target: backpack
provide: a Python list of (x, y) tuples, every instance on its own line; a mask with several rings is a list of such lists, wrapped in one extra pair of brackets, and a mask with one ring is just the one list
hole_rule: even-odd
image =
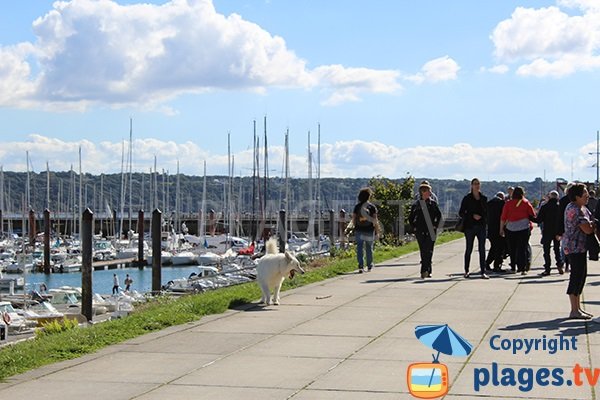
[(360, 209), (358, 213), (356, 213), (356, 219), (355, 226), (356, 230), (362, 231), (366, 231), (374, 229), (373, 218), (376, 212), (375, 206), (371, 202), (367, 202), (362, 204)]

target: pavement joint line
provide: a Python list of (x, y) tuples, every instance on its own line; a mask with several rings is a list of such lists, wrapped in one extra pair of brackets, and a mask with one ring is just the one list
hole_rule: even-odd
[[(270, 336), (264, 338), (254, 343), (247, 345), (235, 350), (199, 367), (189, 371), (187, 373), (162, 384), (158, 387), (150, 390), (134, 397), (134, 399), (167, 385), (172, 384), (173, 382), (198, 371), (241, 352), (266, 341), (274, 337), (285, 334), (285, 332), (295, 328), (303, 324), (317, 319), (317, 318), (340, 308), (382, 288), (388, 287), (396, 282), (391, 282), (381, 287), (377, 287), (370, 291), (358, 297), (352, 299), (344, 303), (334, 307), (333, 308), (307, 320), (302, 321), (289, 328), (277, 333), (269, 334)], [(232, 313), (228, 313), (228, 315), (223, 317), (226, 318), (254, 308), (259, 308), (258, 304), (253, 303), (246, 305), (243, 310), (236, 310)], [(320, 286), (335, 280), (349, 279), (357, 274), (351, 274), (349, 275), (344, 275), (318, 282)], [(414, 252), (397, 258), (402, 258), (416, 254)], [(328, 370), (329, 371), (333, 369), (341, 363), (338, 363)], [(292, 289), (285, 292), (293, 292), (296, 288)], [(201, 324), (197, 326), (192, 326), (188, 329), (196, 328)], [(388, 328), (384, 333), (389, 332)], [(214, 320), (220, 320), (221, 318), (217, 318)], [(397, 325), (397, 324), (390, 328), (391, 329)], [(310, 386), (314, 381), (309, 383)], [(419, 310), (425, 306), (424, 304)], [(300, 288), (306, 287), (305, 285)], [(293, 395), (287, 398), (291, 398), (294, 394)], [(400, 323), (405, 320), (403, 320), (398, 323)], [(339, 334), (334, 336), (340, 336)]]
[[(354, 355), (365, 348), (372, 343), (396, 327), (404, 322), (409, 318), (427, 306), (432, 302), (457, 285), (461, 281), (456, 281), (446, 289), (439, 293), (435, 296), (408, 315), (386, 330), (377, 336), (374, 337), (367, 343), (350, 354), (335, 365), (322, 374), (319, 375), (314, 379), (302, 388), (301, 388), (291, 395), (285, 400), (291, 399), (304, 390), (307, 390), (309, 386), (316, 382), (317, 380), (326, 375), (331, 371), (338, 367), (348, 360)], [(395, 283), (396, 282), (392, 282), (382, 287), (375, 290), (377, 290), (385, 288)], [(364, 295), (356, 298), (359, 299), (367, 295)], [(419, 275), (414, 274), (413, 275), (417, 276)], [(412, 275), (407, 275), (409, 277)]]
[[(477, 345), (469, 355), (458, 372), (455, 379), (453, 379), (453, 383), (449, 386), (449, 390), (451, 389), (469, 363), (474, 354), (485, 340), (482, 339), (486, 337), (510, 301), (514, 296), (520, 287), (525, 282), (521, 279), (514, 288), (510, 296), (508, 297), (503, 306), (482, 336), (482, 338)], [(588, 361), (590, 366), (592, 366), (589, 335), (588, 322), (585, 320), (586, 340)], [(594, 386), (590, 385), (592, 396), (591, 400), (596, 400)], [(532, 259), (531, 265), (540, 257), (539, 250)], [(542, 247), (537, 245), (532, 245), (532, 247)], [(514, 364), (505, 364), (509, 366)]]
[(454, 385), (461, 375), (463, 371), (467, 366), (474, 355), (484, 341), (483, 338), (485, 338), (488, 334), (500, 316), (507, 306), (510, 301), (514, 296), (516, 294), (517, 290), (521, 284), (519, 281), (515, 286), (510, 295), (506, 300), (504, 304), (494, 319), (490, 324), (487, 329), (482, 336), (482, 338), (476, 346), (471, 352), (465, 361), (462, 365), (457, 374), (455, 379), (453, 379), (453, 383), (449, 386), (448, 390), (450, 391)]

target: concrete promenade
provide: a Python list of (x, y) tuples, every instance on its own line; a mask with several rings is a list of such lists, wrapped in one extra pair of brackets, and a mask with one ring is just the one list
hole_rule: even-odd
[[(415, 337), (414, 330), (417, 325), (447, 324), (474, 346), (469, 357), (440, 356), (440, 361), (448, 366), (450, 388), (446, 399), (600, 399), (600, 378), (594, 389), (584, 371), (579, 374), (583, 385), (578, 386), (572, 369), (577, 364), (584, 368), (600, 368), (600, 323), (566, 319), (569, 312), (566, 290), (568, 274), (540, 277), (542, 257), (537, 228), (531, 240), (533, 247), (533, 265), (529, 275), (491, 274), (489, 280), (479, 279), (476, 255), (472, 258), (470, 280), (463, 277), (464, 239), (435, 247), (433, 278), (420, 280), (418, 252), (377, 265), (371, 273), (353, 273), (283, 293), (281, 306), (260, 307), (252, 305), (144, 336), (78, 359), (41, 368), (12, 378), (0, 385), (0, 399), (12, 400), (31, 399), (285, 399), (304, 400), (315, 399), (374, 400), (411, 399), (407, 384), (407, 368), (413, 362), (431, 362), (433, 351)], [(588, 262), (589, 275), (584, 293), (586, 310), (600, 317), (600, 262)], [(497, 335), (508, 345), (514, 339), (539, 339), (540, 348), (529, 352), (491, 349), (490, 338)], [(540, 346), (560, 337), (575, 337), (577, 349), (562, 350), (552, 354)], [(488, 383), (475, 391), (474, 383), (492, 372), (493, 362), (498, 365), (496, 387), (490, 374)], [(545, 368), (556, 374), (562, 369), (562, 386), (554, 375), (547, 376)], [(527, 382), (534, 382), (528, 392), (518, 388), (528, 389)], [(505, 376), (510, 373), (514, 373), (514, 382)], [(589, 379), (598, 378), (591, 369)]]

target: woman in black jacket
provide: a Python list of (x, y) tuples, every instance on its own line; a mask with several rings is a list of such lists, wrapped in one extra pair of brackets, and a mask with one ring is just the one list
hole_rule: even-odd
[(485, 248), (486, 236), (487, 212), (487, 197), (480, 192), (480, 181), (475, 177), (471, 182), (471, 190), (462, 200), (459, 212), (460, 217), (464, 220), (464, 230), (466, 241), (466, 247), (464, 257), (464, 263), (465, 279), (470, 276), (469, 266), (475, 238), (476, 236), (478, 241), (479, 260), (481, 273), (481, 277), (485, 279), (490, 279), (485, 272), (486, 263), (485, 265), (486, 252)]
[(421, 279), (431, 277), (432, 269), (432, 262), (433, 250), (437, 232), (438, 226), (441, 220), (441, 212), (437, 203), (432, 198), (431, 186), (422, 183), (419, 187), (419, 199), (414, 202), (409, 213), (409, 223), (413, 229), (419, 246), (421, 261)]

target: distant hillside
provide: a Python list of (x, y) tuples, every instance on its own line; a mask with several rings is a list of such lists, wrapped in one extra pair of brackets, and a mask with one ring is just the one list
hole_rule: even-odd
[[(176, 207), (177, 176), (159, 174), (156, 178), (156, 190), (150, 174), (133, 173), (131, 207), (136, 213), (138, 209), (150, 210), (157, 207), (166, 212), (173, 212)], [(259, 189), (253, 184), (253, 177), (233, 178), (231, 186), (223, 175), (206, 177), (207, 210), (222, 211), (224, 194), (231, 187), (232, 208), (247, 214), (259, 209)], [(94, 210), (121, 209), (121, 173), (98, 176), (83, 174), (82, 198), (84, 205)], [(343, 178), (322, 178), (320, 184), (319, 198), (322, 210), (345, 208), (348, 212), (354, 204), (359, 189), (367, 185), (369, 179)], [(79, 177), (69, 172), (50, 172), (50, 208), (54, 211), (70, 211), (79, 198)], [(442, 209), (449, 214), (456, 213), (462, 198), (469, 190), (470, 180), (428, 179), (438, 197)], [(4, 172), (4, 212), (19, 212), (26, 208), (27, 173)], [(203, 177), (180, 174), (179, 179), (179, 210), (184, 213), (195, 213), (201, 208)], [(555, 182), (543, 182), (540, 177), (532, 182), (482, 182), (482, 190), (489, 198), (499, 191), (505, 191), (508, 186), (523, 185), (529, 200), (539, 200), (542, 194), (556, 188)], [(308, 179), (290, 179), (290, 203), (287, 209), (302, 212), (309, 210), (309, 199)], [(30, 173), (31, 190), (30, 198), (31, 208), (39, 212), (46, 207), (47, 177), (45, 172)], [(267, 202), (269, 210), (274, 211), (284, 207), (285, 187), (283, 178), (270, 178), (267, 183)], [(129, 207), (129, 180), (125, 184), (125, 212)], [(265, 182), (262, 178), (258, 183), (262, 194)], [(313, 197), (316, 191), (313, 180)], [(416, 178), (417, 184), (424, 179)]]

